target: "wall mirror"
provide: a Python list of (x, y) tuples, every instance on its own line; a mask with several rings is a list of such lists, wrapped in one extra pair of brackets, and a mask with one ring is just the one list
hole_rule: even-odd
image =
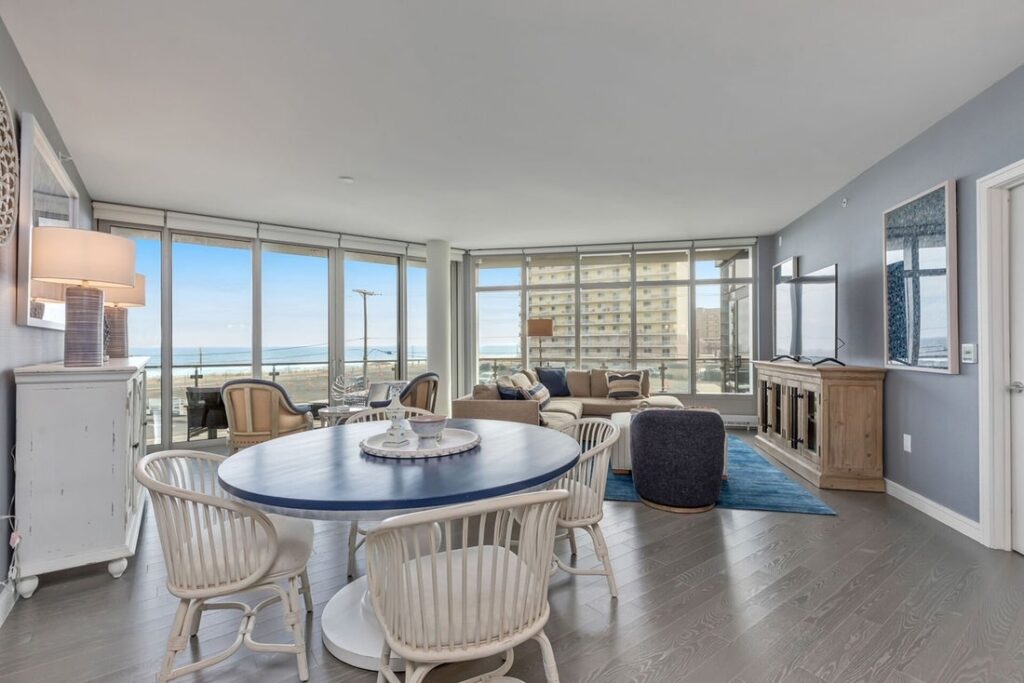
[(63, 285), (33, 281), (31, 277), (32, 249), (32, 232), (35, 226), (76, 227), (78, 219), (79, 196), (59, 157), (50, 144), (35, 118), (24, 112), (21, 116), (21, 170), (18, 230), (18, 287), (17, 318), (18, 324), (61, 330), (65, 327), (63, 296)]
[(892, 368), (947, 373), (959, 373), (958, 357), (955, 182), (947, 181), (883, 213), (885, 280), (885, 323), (886, 365)]

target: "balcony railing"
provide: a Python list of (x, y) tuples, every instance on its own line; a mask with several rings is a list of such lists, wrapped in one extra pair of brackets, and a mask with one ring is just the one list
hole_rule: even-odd
[[(368, 386), (373, 383), (399, 380), (399, 363), (395, 360), (367, 360), (367, 377), (363, 378), (363, 363), (360, 359), (343, 362), (344, 373), (332, 389), (330, 382), (330, 365), (326, 362), (283, 362), (263, 363), (263, 377), (281, 384), (295, 403), (344, 403), (354, 405), (365, 405)], [(172, 374), (171, 441), (178, 442), (189, 440), (187, 387), (218, 388), (228, 381), (253, 377), (253, 367), (247, 364), (213, 363), (173, 364)], [(161, 379), (161, 365), (147, 366), (147, 398), (148, 402), (147, 443), (158, 444), (162, 442)], [(199, 430), (193, 426), (192, 439), (223, 436), (224, 421), (219, 419), (217, 427)], [(426, 370), (426, 359), (410, 359), (407, 363), (409, 376), (414, 376)]]

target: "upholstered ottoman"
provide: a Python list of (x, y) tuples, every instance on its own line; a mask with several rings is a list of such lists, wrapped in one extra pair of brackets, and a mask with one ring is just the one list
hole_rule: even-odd
[(630, 427), (630, 444), (633, 480), (637, 493), (645, 503), (655, 508), (678, 512), (701, 512), (713, 508), (720, 492), (724, 462), (723, 443), (726, 437), (723, 420), (717, 412), (701, 410), (647, 410), (634, 415)]

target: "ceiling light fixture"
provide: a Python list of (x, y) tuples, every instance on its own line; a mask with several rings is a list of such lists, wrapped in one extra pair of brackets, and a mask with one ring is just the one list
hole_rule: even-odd
[(339, 181), (345, 184), (355, 184), (355, 178), (351, 176), (343, 175), (338, 177)]

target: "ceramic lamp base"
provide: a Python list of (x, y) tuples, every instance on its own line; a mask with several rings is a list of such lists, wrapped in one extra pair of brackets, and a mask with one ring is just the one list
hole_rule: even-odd
[(103, 365), (103, 307), (104, 295), (102, 290), (90, 287), (72, 286), (65, 289), (66, 314), (64, 348), (64, 367), (97, 367)]
[(107, 353), (110, 358), (128, 358), (128, 330), (127, 309), (120, 307), (104, 307), (105, 323), (109, 334), (106, 345)]

